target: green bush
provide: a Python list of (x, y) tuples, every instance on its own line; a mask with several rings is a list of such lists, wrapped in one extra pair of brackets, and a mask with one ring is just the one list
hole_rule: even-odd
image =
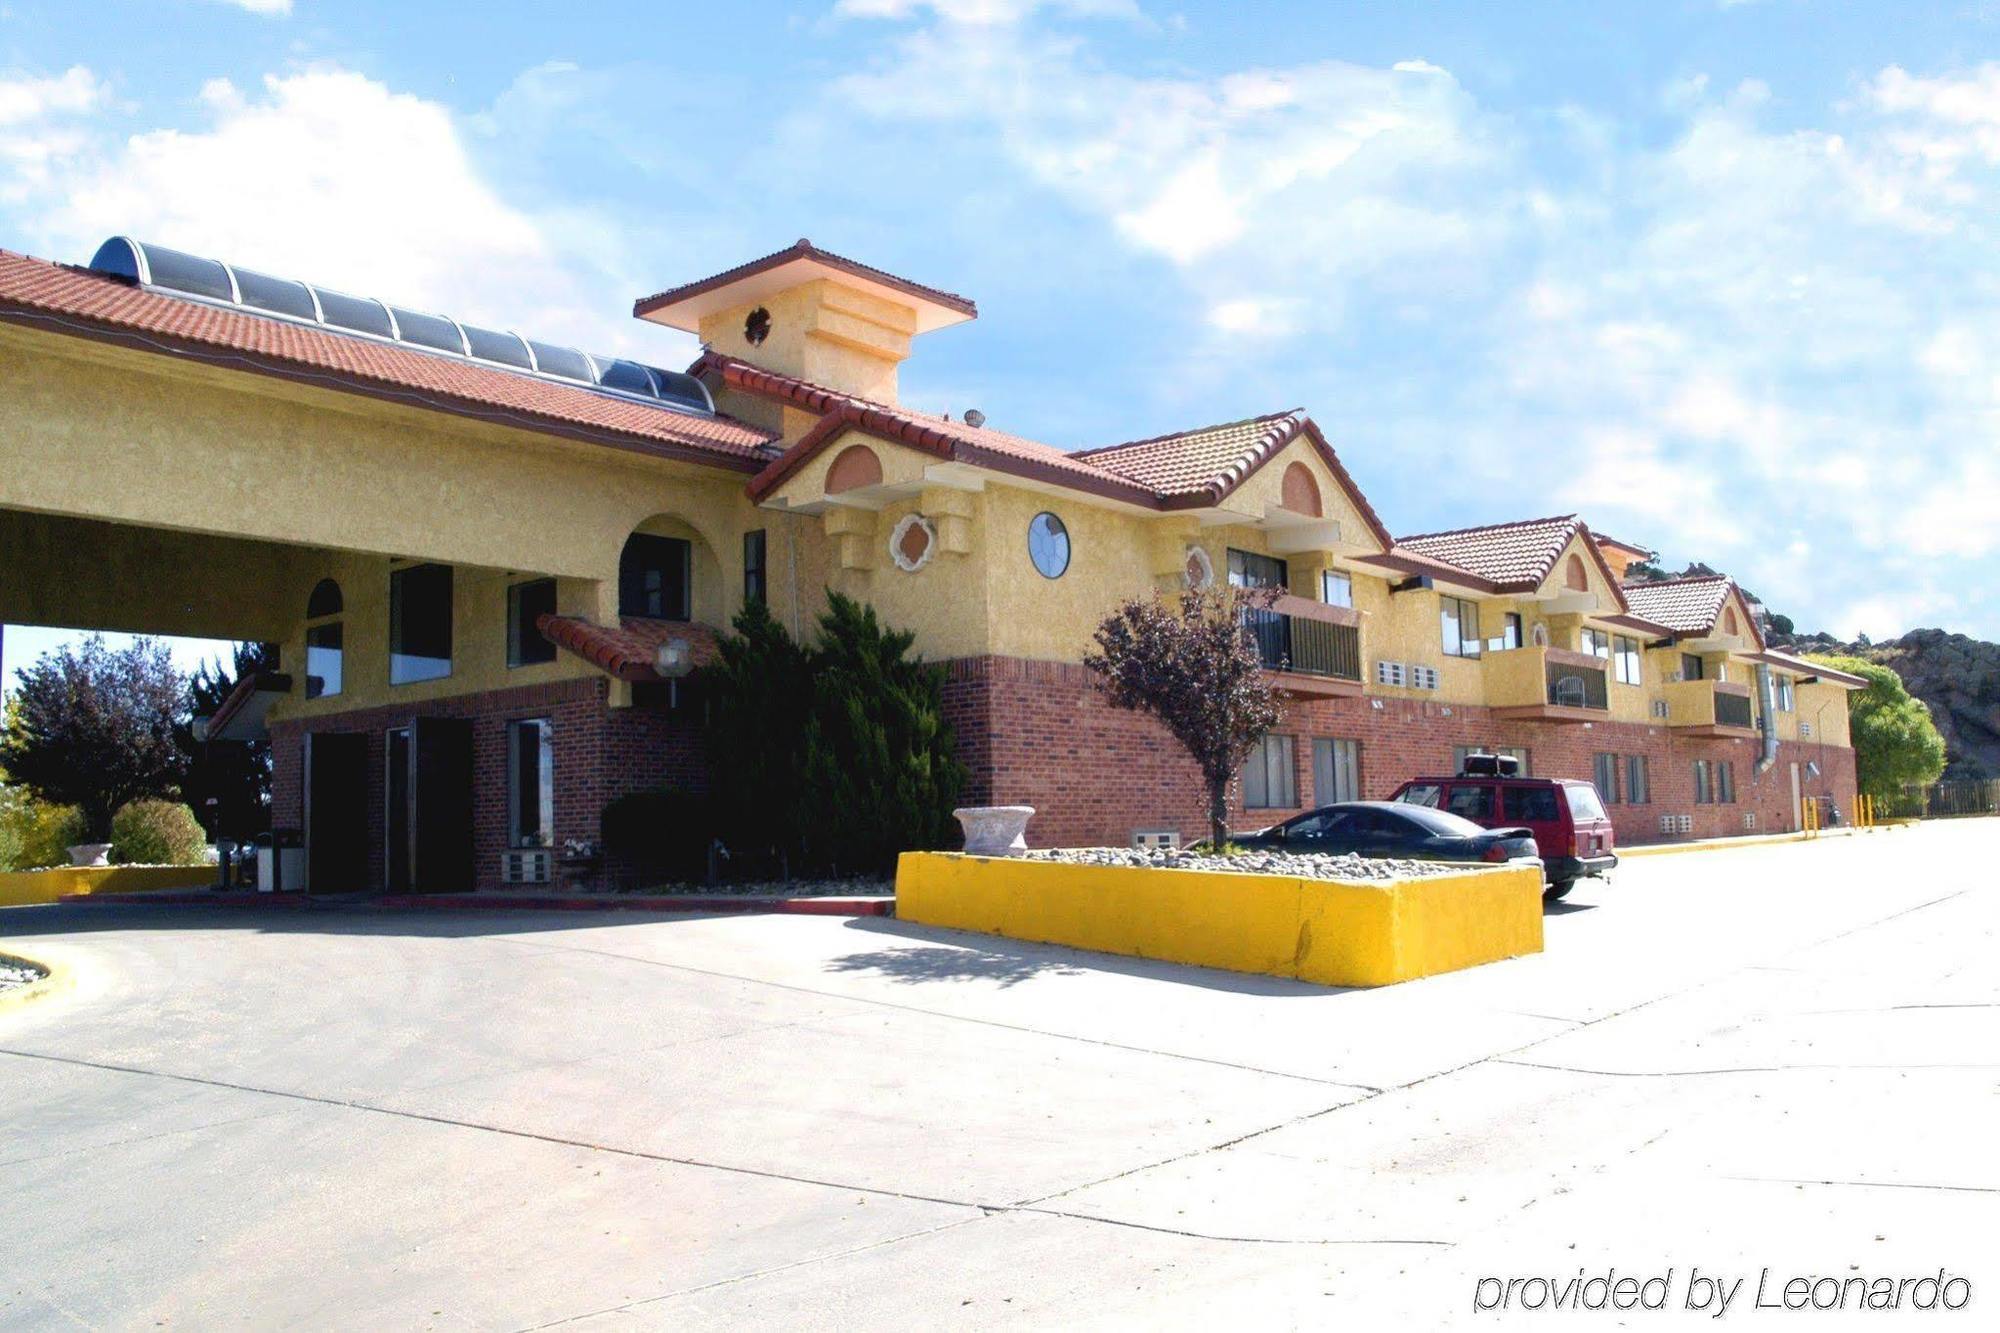
[(713, 826), (712, 804), (703, 794), (668, 788), (633, 792), (610, 803), (602, 813), (601, 828), (606, 854), (620, 863), (617, 869), (653, 881), (699, 882), (707, 878), (708, 846)]
[(81, 814), (75, 807), (51, 804), (35, 800), (19, 787), (0, 787), (0, 869), (25, 870), (69, 864), (67, 847), (83, 841), (84, 826)]
[(207, 837), (188, 805), (151, 798), (129, 803), (118, 810), (112, 818), (112, 860), (122, 864), (195, 865), (206, 860)]

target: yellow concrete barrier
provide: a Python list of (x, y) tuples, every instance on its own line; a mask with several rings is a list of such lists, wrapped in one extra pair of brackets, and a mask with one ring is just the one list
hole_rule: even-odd
[(1543, 926), (1540, 873), (1530, 868), (1483, 868), (1419, 879), (1355, 882), (1189, 870), (1102, 866), (915, 852), (900, 856), (896, 884), (898, 919), (1177, 963), (1291, 977), (1326, 985), (1376, 987), (1542, 950)]
[(140, 866), (62, 867), (22, 872), (0, 872), (0, 907), (54, 902), (69, 896), (125, 893), (181, 888), (199, 888), (215, 883), (218, 871), (213, 865), (189, 866)]

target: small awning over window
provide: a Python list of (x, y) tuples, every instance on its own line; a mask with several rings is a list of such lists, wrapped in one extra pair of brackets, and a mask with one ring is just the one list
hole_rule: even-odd
[(264, 721), (271, 706), (290, 693), (292, 686), (291, 676), (279, 673), (254, 673), (243, 678), (210, 717), (197, 720), (197, 740), (247, 742), (264, 739), (269, 735)]
[(538, 619), (537, 627), (551, 643), (619, 679), (634, 682), (654, 682), (666, 679), (654, 668), (661, 647), (677, 639), (685, 643), (693, 667), (709, 666), (720, 659), (714, 629), (697, 623), (625, 617), (617, 627), (599, 625), (574, 617), (545, 614)]

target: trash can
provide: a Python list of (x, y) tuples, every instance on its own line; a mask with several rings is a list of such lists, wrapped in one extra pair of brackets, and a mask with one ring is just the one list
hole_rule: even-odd
[(259, 893), (306, 889), (306, 865), (302, 831), (295, 829), (275, 829), (257, 836), (257, 885)]

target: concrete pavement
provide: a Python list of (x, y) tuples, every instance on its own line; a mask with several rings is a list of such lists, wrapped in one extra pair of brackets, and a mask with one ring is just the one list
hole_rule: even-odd
[[(0, 912), (0, 945), (73, 965), (73, 992), (0, 1017), (0, 1177), (12, 1223), (0, 1237), (0, 1326), (199, 1325), (981, 1327), (1536, 1323), (1556, 1314), (1473, 1312), (1479, 1277), (1675, 1271), (1676, 1308), (1691, 1265), (1732, 1276), (1967, 1274), (1974, 1304), (1931, 1322), (1982, 1328), (1999, 1301), (2000, 1112), (2000, 893), (1989, 885), (2000, 822), (1968, 821), (1842, 840), (1640, 860), (1552, 912), (1546, 954), (1378, 991), (1347, 993), (864, 920), (322, 911), (271, 914), (96, 904)], [(1731, 1323), (1790, 1317), (1752, 1309), (1744, 1288)]]

